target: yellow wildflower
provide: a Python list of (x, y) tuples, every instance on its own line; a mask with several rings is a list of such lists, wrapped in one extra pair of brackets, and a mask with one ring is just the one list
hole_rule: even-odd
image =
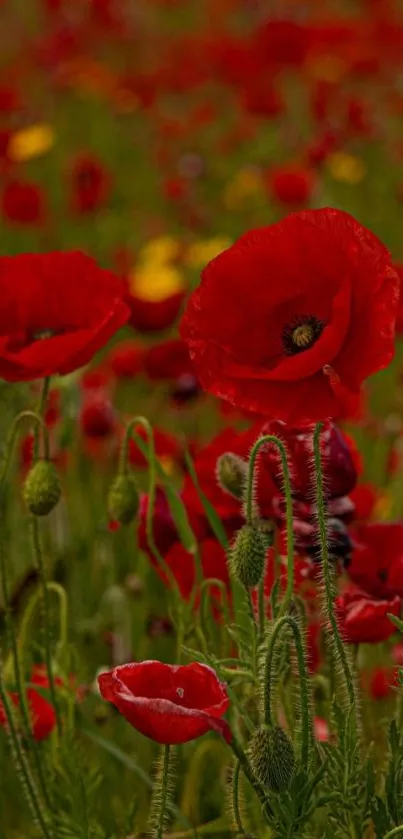
[(167, 264), (154, 263), (143, 264), (133, 271), (129, 279), (130, 292), (135, 296), (146, 302), (155, 303), (165, 300), (169, 297), (182, 292), (185, 287), (185, 283), (183, 275), (174, 267)]
[(366, 174), (366, 167), (363, 161), (359, 158), (343, 152), (336, 152), (328, 158), (328, 169), (331, 175), (335, 180), (352, 185), (357, 185), (362, 181)]
[(52, 127), (46, 124), (38, 124), (16, 131), (13, 135), (10, 141), (9, 150), (9, 155), (12, 160), (16, 162), (23, 162), (40, 156), (48, 152), (54, 146), (55, 140), (55, 133)]

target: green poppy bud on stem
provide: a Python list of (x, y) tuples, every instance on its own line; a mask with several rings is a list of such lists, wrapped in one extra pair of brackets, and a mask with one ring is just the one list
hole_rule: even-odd
[(293, 774), (295, 762), (294, 750), (291, 740), (284, 730), (279, 726), (274, 727), (262, 726), (256, 730), (250, 742), (248, 750), (251, 766), (256, 777), (264, 787), (276, 792), (285, 791), (289, 786)]
[(125, 474), (121, 474), (116, 477), (110, 488), (108, 496), (108, 511), (112, 520), (117, 522), (122, 525), (129, 525), (135, 518), (139, 508), (139, 495), (136, 483), (132, 476)]
[(217, 461), (216, 468), (216, 474), (217, 480), (222, 490), (232, 495), (237, 499), (242, 500), (244, 496), (248, 466), (247, 461), (234, 453), (228, 452), (220, 456)]
[(27, 476), (24, 486), (23, 492), (24, 500), (29, 511), (36, 516), (44, 516), (49, 514), (56, 506), (60, 499), (61, 493), (61, 488), (59, 476), (54, 465), (51, 461), (45, 459), (43, 460), (38, 460), (31, 468)]
[(230, 553), (230, 557), (233, 568), (234, 574), (243, 585), (248, 588), (257, 586), (262, 578), (264, 571), (266, 548), (264, 540), (259, 531), (253, 525), (244, 525), (239, 531)]

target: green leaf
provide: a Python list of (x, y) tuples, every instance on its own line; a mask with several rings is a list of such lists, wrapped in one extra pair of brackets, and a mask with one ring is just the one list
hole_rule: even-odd
[(228, 538), (222, 523), (216, 511), (213, 506), (204, 494), (200, 487), (197, 474), (191, 457), (187, 450), (185, 453), (185, 461), (194, 485), (210, 525), (214, 534), (225, 551), (228, 547)]
[(389, 613), (388, 612), (387, 616), (392, 623), (402, 632), (403, 632), (403, 620), (393, 614)]

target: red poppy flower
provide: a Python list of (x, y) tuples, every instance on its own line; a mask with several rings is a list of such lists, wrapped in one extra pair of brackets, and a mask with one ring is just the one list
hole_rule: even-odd
[(93, 439), (104, 439), (112, 435), (116, 429), (117, 425), (117, 418), (112, 404), (107, 394), (97, 391), (94, 393), (89, 393), (82, 406), (79, 419), (81, 429), (83, 434), (87, 437)]
[(125, 664), (97, 677), (102, 696), (116, 706), (130, 724), (147, 737), (161, 744), (178, 744), (188, 742), (201, 736), (210, 730), (214, 730), (230, 740), (231, 736), (228, 725), (222, 718), (229, 705), (225, 684), (219, 681), (213, 669), (204, 664), (194, 663), (187, 665), (171, 665), (156, 661), (146, 661), (138, 663)]
[(394, 323), (398, 290), (398, 278), (391, 266), (389, 253), (376, 237), (346, 213), (331, 208), (297, 213), (276, 224), (246, 233), (231, 247), (219, 255), (203, 270), (201, 286), (191, 295), (182, 323), (182, 336), (189, 344), (191, 357), (202, 386), (239, 407), (296, 425), (342, 415), (358, 401), (361, 384), (367, 376), (388, 365), (394, 353)]
[[(164, 558), (178, 585), (181, 595), (185, 600), (189, 599), (194, 587), (196, 580), (195, 560), (194, 556), (188, 553), (181, 542), (175, 542)], [(227, 558), (224, 550), (215, 539), (209, 538), (199, 542), (199, 550), (203, 579), (214, 578), (222, 581), (229, 589), (229, 576)], [(219, 588), (213, 586), (210, 591), (210, 595), (216, 603), (220, 601), (221, 593)], [(165, 573), (153, 560), (157, 571), (165, 584), (169, 582)]]
[(390, 598), (396, 595), (403, 597), (403, 523), (381, 522), (383, 523), (362, 523), (351, 530), (354, 549), (347, 567), (348, 573), (353, 582), (360, 586), (370, 593), (378, 597)]
[(293, 208), (304, 205), (310, 202), (315, 184), (315, 177), (308, 169), (298, 166), (289, 166), (274, 169), (268, 172), (265, 176), (266, 185), (272, 197), (285, 206)]
[(1, 209), (3, 217), (12, 223), (24, 225), (40, 225), (44, 222), (46, 215), (46, 203), (44, 194), (40, 187), (30, 182), (13, 180), (6, 184), (3, 190), (1, 198)]
[(397, 668), (380, 666), (373, 670), (370, 675), (368, 687), (372, 698), (376, 700), (382, 700), (393, 694), (393, 687), (397, 685)]
[(144, 371), (151, 380), (169, 380), (173, 381), (188, 373), (194, 375), (194, 370), (192, 362), (189, 355), (189, 350), (187, 344), (179, 338), (173, 338), (150, 347), (146, 352), (144, 360)]
[(346, 642), (355, 644), (364, 643), (376, 643), (387, 640), (397, 630), (388, 617), (388, 613), (399, 616), (401, 605), (401, 599), (397, 596), (390, 599), (378, 599), (351, 583), (338, 598), (337, 596), (335, 603), (340, 633)]
[(370, 519), (374, 511), (375, 506), (379, 498), (380, 494), (379, 490), (374, 484), (368, 483), (359, 483), (349, 496), (354, 505), (355, 509), (355, 520), (366, 520)]
[[(293, 428), (281, 422), (274, 420), (262, 426), (262, 435), (274, 435), (278, 437), (285, 443), (288, 454), (293, 496), (304, 501), (311, 498), (315, 488), (315, 479), (313, 465), (313, 428)], [(355, 487), (357, 476), (355, 464), (351, 453), (349, 443), (340, 430), (331, 422), (327, 422), (321, 433), (320, 439), (327, 499), (333, 499), (348, 495)], [(269, 472), (278, 488), (282, 491), (283, 485), (283, 476), (280, 457), (277, 447), (269, 445), (265, 447), (262, 461), (264, 466)]]
[(70, 201), (70, 206), (73, 213), (82, 214), (95, 212), (106, 205), (110, 194), (111, 180), (109, 175), (101, 161), (91, 154), (82, 154), (75, 161), (71, 172)]
[(175, 322), (181, 309), (184, 298), (184, 292), (179, 292), (169, 296), (162, 300), (154, 302), (142, 299), (133, 294), (129, 295), (127, 299), (131, 309), (130, 323), (137, 332), (144, 333), (155, 332), (167, 329)]
[[(56, 726), (56, 717), (54, 709), (51, 703), (32, 687), (29, 687), (26, 692), (28, 705), (30, 711), (32, 724), (32, 732), (35, 740), (40, 741), (47, 738)], [(46, 673), (46, 668), (42, 665), (34, 665), (31, 675), (30, 682), (35, 685), (42, 688), (49, 688), (49, 682)], [(5, 726), (7, 723), (4, 709), (0, 702), (0, 725)], [(10, 698), (17, 708), (19, 705), (19, 698), (17, 693), (10, 693)], [(63, 683), (60, 678), (56, 678), (55, 681), (56, 686), (61, 686)]]
[(122, 284), (113, 274), (98, 267), (93, 259), (79, 252), (54, 253), (44, 254), (27, 254), (0, 258), (0, 293), (2, 301), (0, 320), (0, 376), (8, 381), (27, 381), (57, 374), (67, 374), (88, 363), (126, 321), (130, 312), (123, 300)]
[(143, 347), (138, 341), (130, 340), (119, 344), (110, 351), (109, 358), (109, 363), (115, 377), (119, 380), (134, 379), (143, 369), (144, 355), (145, 351)]
[(402, 335), (403, 333), (403, 263), (395, 262), (394, 261), (393, 266), (400, 279), (400, 292), (398, 308), (397, 312), (396, 325), (396, 330), (397, 334)]

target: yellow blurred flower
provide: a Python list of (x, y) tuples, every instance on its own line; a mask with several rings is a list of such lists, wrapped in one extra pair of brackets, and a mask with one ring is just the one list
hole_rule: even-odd
[(13, 161), (18, 162), (26, 161), (40, 156), (47, 153), (54, 145), (55, 141), (55, 133), (52, 127), (46, 124), (38, 124), (16, 131), (13, 135), (10, 141), (9, 150), (9, 155)]
[(385, 491), (381, 497), (377, 501), (374, 507), (373, 516), (375, 520), (380, 520), (385, 521), (390, 519), (392, 513), (393, 501), (392, 497), (390, 493)]
[(232, 242), (229, 238), (223, 237), (215, 237), (211, 239), (196, 242), (189, 246), (184, 260), (186, 265), (196, 269), (204, 266), (220, 253), (231, 246)]
[(251, 169), (241, 169), (235, 176), (225, 189), (223, 195), (224, 204), (230, 210), (240, 208), (245, 201), (251, 198), (257, 197), (263, 195), (263, 188), (260, 173)]
[(135, 296), (146, 302), (155, 303), (165, 300), (169, 297), (182, 292), (185, 288), (185, 281), (183, 275), (174, 267), (167, 264), (160, 264), (154, 262), (140, 266), (133, 271), (129, 279), (130, 292)]
[(336, 152), (328, 158), (328, 171), (335, 180), (352, 185), (357, 185), (365, 178), (367, 170), (364, 162), (359, 158), (343, 152)]
[(164, 473), (169, 477), (173, 477), (177, 471), (175, 462), (173, 458), (168, 455), (165, 455), (158, 458), (159, 463)]
[(163, 265), (171, 262), (177, 258), (181, 251), (181, 246), (180, 242), (172, 237), (166, 236), (163, 236), (150, 240), (142, 249), (139, 256), (139, 263), (142, 265), (148, 265), (151, 263), (155, 265)]

